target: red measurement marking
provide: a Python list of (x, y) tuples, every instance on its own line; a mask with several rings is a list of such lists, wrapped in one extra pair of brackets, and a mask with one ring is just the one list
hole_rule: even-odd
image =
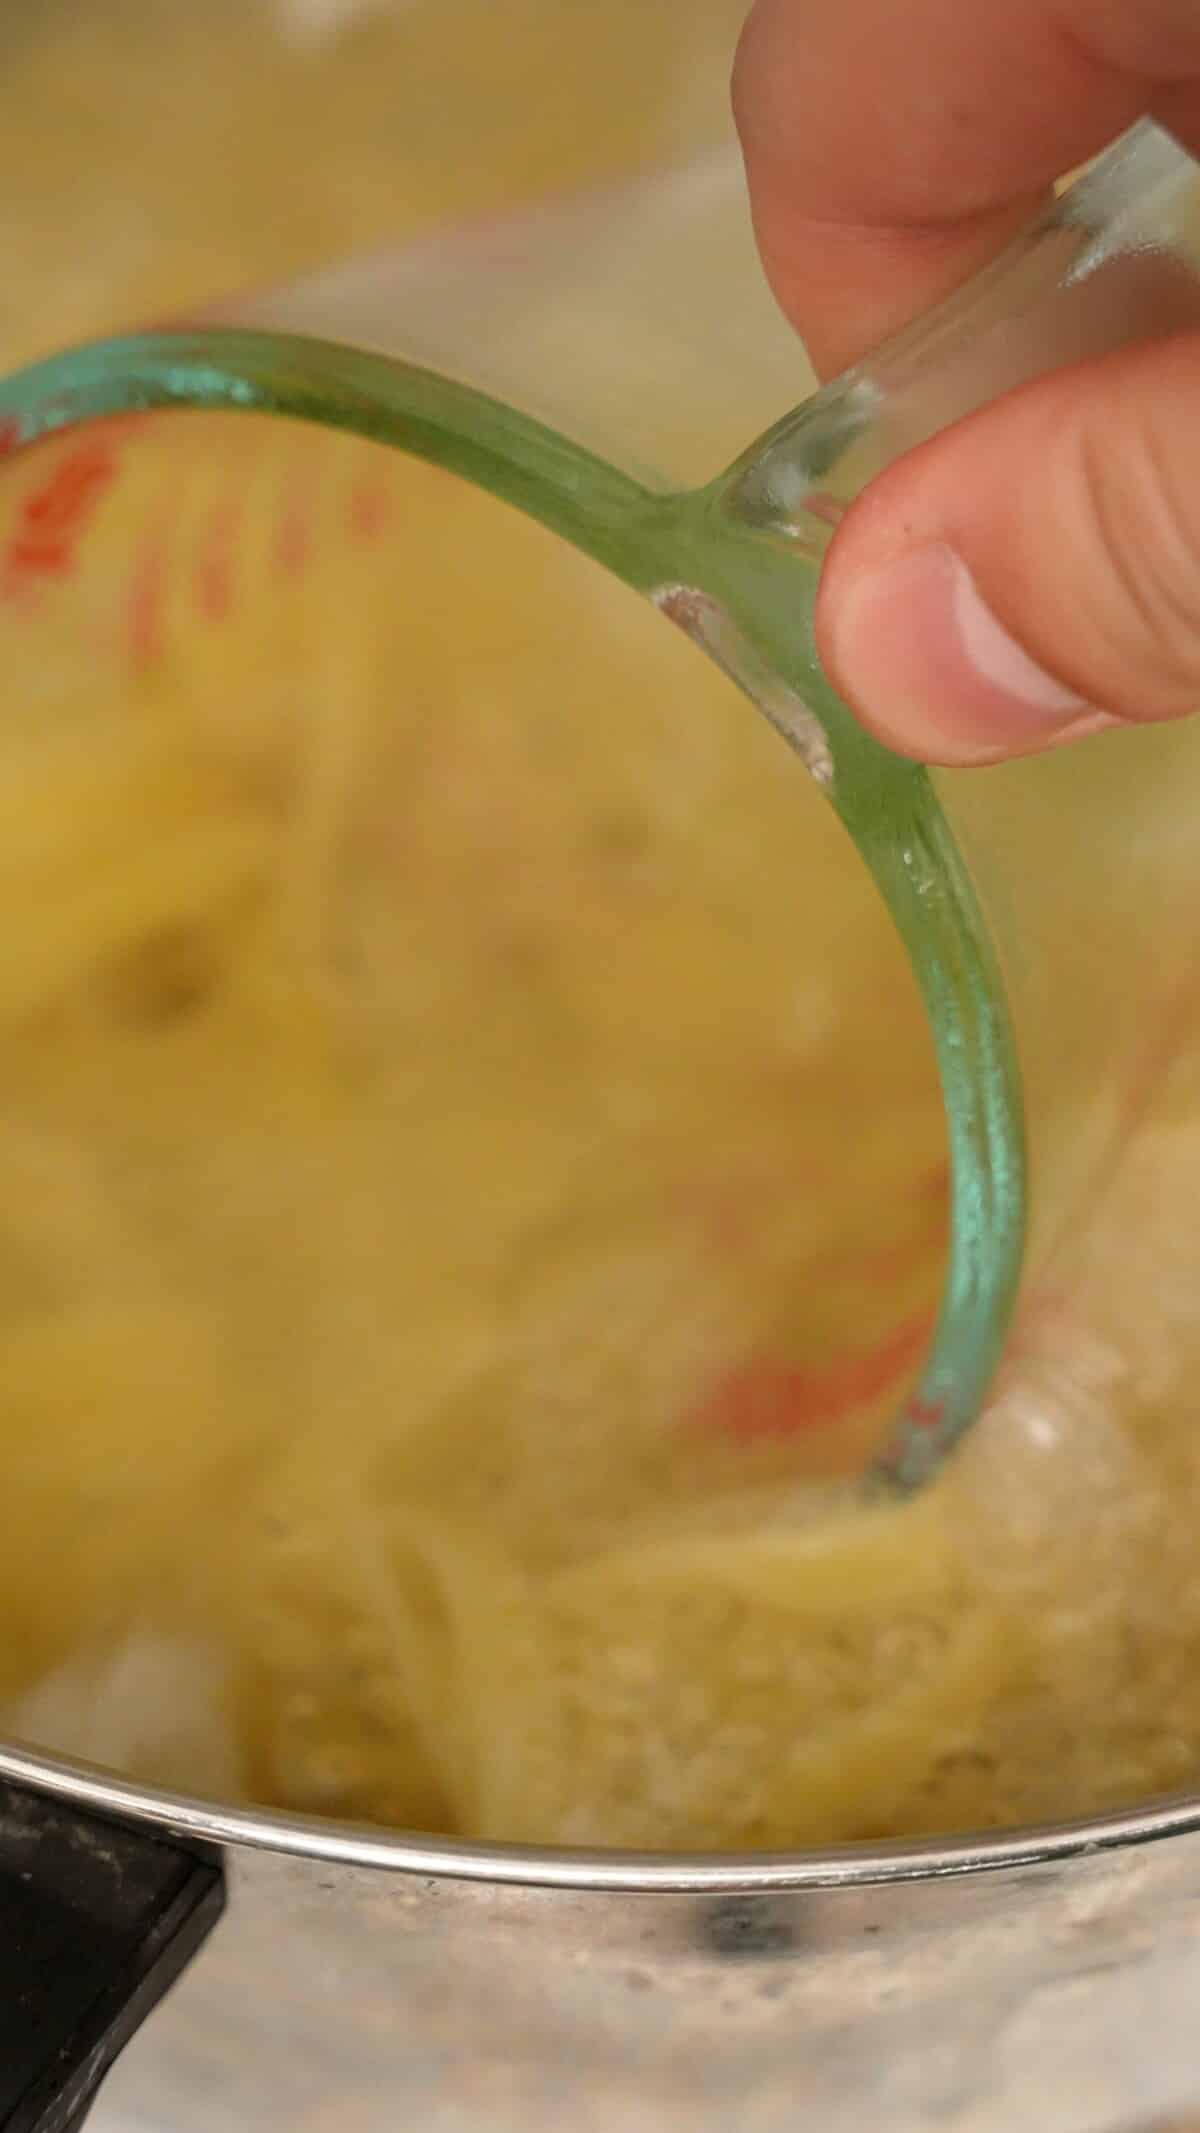
[(166, 523), (149, 527), (140, 542), (128, 586), (126, 618), (130, 654), (135, 666), (143, 667), (156, 661), (163, 651), (165, 603), (168, 575), (168, 531)]
[(388, 521), (390, 499), (383, 485), (376, 479), (357, 482), (350, 493), (348, 513), (349, 526), (354, 535), (368, 541), (379, 537), (385, 529)]
[(829, 1426), (886, 1393), (922, 1353), (932, 1327), (932, 1315), (926, 1312), (902, 1325), (870, 1351), (842, 1358), (822, 1371), (755, 1361), (727, 1374), (705, 1406), (699, 1419), (745, 1442), (789, 1436), (812, 1428)]
[(306, 568), (311, 556), (314, 507), (314, 483), (312, 467), (310, 462), (302, 471), (291, 468), (285, 480), (282, 509), (277, 528), (274, 550), (276, 564), (287, 576), (297, 576)]
[(107, 444), (96, 441), (77, 446), (58, 462), (50, 476), (24, 497), (4, 558), (4, 576), (10, 588), (16, 582), (66, 575), (74, 568), (81, 537), (100, 497), (116, 472), (116, 458)]
[(242, 506), (241, 497), (228, 495), (219, 500), (205, 534), (195, 569), (194, 581), (197, 604), (205, 618), (215, 623), (225, 620), (231, 610), (233, 595), (233, 549)]

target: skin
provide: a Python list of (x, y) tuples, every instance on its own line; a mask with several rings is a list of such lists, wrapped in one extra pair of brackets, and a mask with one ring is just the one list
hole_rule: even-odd
[[(817, 608), (818, 644), (830, 675), (863, 722), (905, 755), (948, 764), (982, 763), (1058, 745), (1112, 723), (1179, 717), (1200, 706), (1200, 330), (1188, 325), (1034, 383), (949, 429), (881, 475), (846, 516), (830, 549)], [(1200, 154), (1200, 8), (1185, 0), (814, 0), (756, 0), (739, 47), (733, 92), (759, 246), (774, 292), (825, 376), (837, 371), (971, 276), (1045, 200), (1052, 182), (1148, 113)]]

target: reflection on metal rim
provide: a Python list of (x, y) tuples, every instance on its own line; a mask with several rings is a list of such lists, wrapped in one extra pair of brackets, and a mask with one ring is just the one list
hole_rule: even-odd
[(1200, 1832), (1200, 1796), (1190, 1795), (1117, 1815), (949, 1840), (850, 1846), (819, 1851), (751, 1854), (653, 1854), (478, 1845), (241, 1807), (225, 1807), (138, 1785), (112, 1774), (0, 1743), (0, 1777), (63, 1797), (96, 1812), (141, 1819), (220, 1846), (246, 1847), (325, 1861), (332, 1865), (501, 1884), (631, 1892), (812, 1889), (918, 1880), (1067, 1862), (1079, 1856)]

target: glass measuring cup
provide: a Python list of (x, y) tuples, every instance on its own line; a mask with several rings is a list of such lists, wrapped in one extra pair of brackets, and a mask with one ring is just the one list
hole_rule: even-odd
[[(811, 611), (821, 557), (837, 512), (883, 463), (949, 419), (1023, 377), (1142, 331), (1151, 295), (1186, 314), (1195, 255), (1197, 173), (1170, 143), (1148, 127), (1129, 138), (970, 289), (898, 343), (778, 423), (722, 475), (688, 488), (697, 434), (733, 450), (735, 413), (786, 404), (787, 336), (763, 325), (765, 297), (736, 302), (714, 266), (722, 227), (741, 217), (735, 172), (721, 159), (631, 195), (608, 196), (338, 272), (282, 294), (226, 308), (221, 321), (114, 341), (36, 365), (0, 388), (11, 488), (9, 560), (19, 563), (13, 616), (33, 583), (48, 632), (65, 559), (115, 468), (110, 427), (47, 482), (27, 485), (25, 449), (90, 420), (186, 409), (292, 417), (358, 433), (428, 459), (527, 513), (644, 595), (743, 688), (795, 749), (840, 816), (884, 897), (920, 982), (938, 1054), (951, 1156), (951, 1249), (933, 1346), (879, 1470), (906, 1487), (926, 1478), (978, 1412), (1010, 1322), (1027, 1229), (1023, 1112), (1028, 1109), (1039, 1203), (1036, 1251), (1064, 1282), (1080, 1231), (1102, 1225), (1106, 1168), (1153, 1111), (1188, 1048), (1191, 874), (1176, 810), (1189, 733), (1109, 735), (1072, 761), (937, 778), (893, 758), (862, 733), (823, 681), (812, 646)], [(158, 537), (143, 544), (139, 629), (152, 636), (170, 489), (159, 495)], [(639, 327), (620, 351), (595, 361), (595, 328), (619, 286)], [(1172, 968), (1146, 971), (1141, 940), (1147, 922), (1171, 945)], [(690, 350), (728, 386), (688, 388)], [(126, 428), (119, 452), (130, 466), (151, 432)], [(208, 597), (222, 601), (220, 557), (214, 558)], [(712, 423), (698, 427), (695, 404), (707, 392)]]

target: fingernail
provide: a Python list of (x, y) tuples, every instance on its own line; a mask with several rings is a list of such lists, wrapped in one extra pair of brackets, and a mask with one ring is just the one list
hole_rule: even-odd
[(1037, 663), (986, 604), (966, 563), (947, 545), (938, 543), (916, 549), (851, 582), (828, 603), (822, 624), (835, 680), (875, 732), (897, 750), (937, 762), (982, 763), (1048, 746), (1118, 723)]

